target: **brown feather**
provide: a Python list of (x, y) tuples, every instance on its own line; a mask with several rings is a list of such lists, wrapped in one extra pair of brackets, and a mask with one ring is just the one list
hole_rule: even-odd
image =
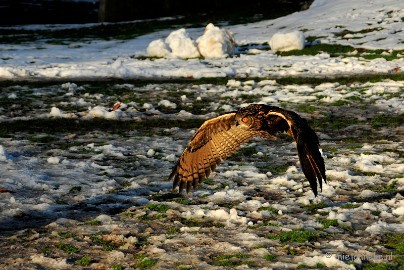
[(242, 143), (259, 134), (260, 132), (244, 130), (236, 126), (235, 117), (236, 113), (230, 113), (207, 120), (197, 131), (182, 154), (176, 166), (174, 167), (169, 179), (174, 177), (173, 190), (179, 185), (180, 193), (183, 189), (185, 185), (180, 182), (186, 182), (193, 183), (194, 187), (208, 177), (209, 175), (220, 162), (228, 157), (237, 150), (238, 150)]
[(306, 121), (294, 112), (275, 107), (262, 104), (252, 104), (248, 106), (240, 109), (236, 112), (228, 113), (205, 121), (197, 131), (183, 152), (168, 179), (174, 178), (173, 183), (173, 189), (179, 186), (180, 193), (185, 187), (188, 193), (191, 187), (196, 188), (198, 184), (208, 177), (218, 164), (239, 149), (242, 144), (255, 136), (259, 136), (272, 138), (276, 138), (276, 133), (281, 132), (286, 132), (295, 140), (302, 169), (315, 195), (317, 195), (317, 181), (322, 189), (322, 180), (326, 181), (324, 161), (319, 150), (319, 141), (317, 136), (313, 130), (309, 127)]

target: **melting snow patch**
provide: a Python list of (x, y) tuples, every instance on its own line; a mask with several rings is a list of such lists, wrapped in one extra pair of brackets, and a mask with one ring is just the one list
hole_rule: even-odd
[(188, 34), (184, 28), (177, 30), (170, 33), (170, 35), (166, 38), (165, 42), (167, 43), (171, 50), (171, 52), (170, 56), (176, 58), (180, 58), (184, 59), (189, 58), (196, 58), (200, 56), (200, 55), (194, 41), (190, 38)]
[(364, 198), (369, 198), (374, 197), (378, 195), (378, 193), (371, 190), (363, 190), (359, 195), (359, 197)]
[(206, 210), (200, 209), (188, 211), (183, 213), (182, 216), (188, 219), (193, 218), (203, 218), (207, 217), (212, 219), (223, 223), (227, 226), (231, 227), (237, 225), (243, 225), (247, 224), (247, 219), (248, 218), (239, 216), (236, 209), (232, 208), (228, 213), (225, 209), (210, 210)]
[(60, 163), (60, 158), (58, 157), (49, 157), (47, 160), (48, 163), (51, 164), (56, 164)]
[(326, 255), (309, 257), (304, 255), (302, 256), (298, 256), (298, 261), (303, 261), (305, 265), (311, 266), (315, 266), (320, 263), (320, 264), (324, 264), (328, 267), (336, 267), (342, 269), (356, 269), (354, 265), (350, 265), (345, 263), (334, 256), (330, 256), (330, 257)]
[(4, 161), (7, 160), (7, 155), (6, 151), (2, 145), (0, 145), (0, 160)]
[(168, 46), (162, 39), (157, 39), (159, 40), (155, 40), (150, 43), (147, 48), (147, 55), (150, 57), (157, 57), (162, 58), (166, 57), (170, 55), (170, 50)]
[(76, 90), (78, 88), (77, 84), (68, 82), (61, 85), (61, 87), (62, 89), (67, 90), (72, 92)]
[(93, 108), (89, 108), (88, 117), (91, 118), (98, 118), (113, 119), (117, 119), (123, 116), (124, 114), (123, 112), (119, 110), (111, 111), (105, 108), (100, 106), (97, 106)]
[(158, 104), (158, 106), (166, 107), (167, 108), (176, 109), (177, 107), (178, 106), (174, 103), (168, 100), (161, 100)]
[(52, 107), (50, 112), (49, 115), (51, 117), (64, 117), (64, 112), (58, 108), (56, 107)]
[(239, 201), (243, 201), (246, 199), (245, 198), (244, 194), (240, 191), (232, 189), (228, 189), (230, 190), (215, 192), (213, 195), (209, 196), (209, 201), (215, 202), (232, 201), (230, 202)]
[(33, 263), (42, 265), (47, 267), (51, 269), (70, 269), (71, 267), (71, 265), (67, 264), (66, 259), (55, 259), (43, 256), (44, 255), (42, 255), (35, 254), (31, 256), (31, 259)]
[(293, 31), (295, 32), (285, 33), (278, 33), (274, 34), (269, 42), (270, 47), (274, 51), (285, 51), (296, 50), (300, 50), (304, 48), (305, 38), (303, 32), (299, 31)]
[(230, 56), (234, 54), (235, 42), (231, 33), (228, 31), (215, 26), (211, 23), (206, 26), (206, 27), (203, 35), (197, 39), (198, 48), (202, 56), (206, 58), (220, 58)]
[(401, 206), (397, 208), (392, 211), (392, 213), (396, 215), (400, 215), (403, 216), (404, 214), (404, 206)]
[(94, 219), (104, 224), (106, 224), (111, 223), (112, 219), (110, 216), (103, 214), (102, 214), (98, 216)]
[(404, 231), (404, 225), (402, 222), (401, 224), (395, 223), (388, 223), (381, 221), (377, 221), (379, 222), (376, 222), (366, 228), (365, 231), (369, 232), (372, 234), (384, 234), (388, 232), (400, 232)]

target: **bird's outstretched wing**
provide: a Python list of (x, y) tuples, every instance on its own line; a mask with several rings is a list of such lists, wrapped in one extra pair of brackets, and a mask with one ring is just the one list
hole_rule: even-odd
[[(279, 108), (274, 106), (263, 105), (265, 113), (264, 114), (267, 121), (267, 127), (265, 127), (269, 132), (273, 132), (275, 130), (280, 131), (284, 131), (288, 134), (295, 140), (298, 154), (302, 169), (310, 184), (311, 188), (315, 195), (317, 195), (317, 181), (322, 191), (322, 181), (326, 182), (325, 166), (323, 158), (319, 150), (319, 140), (314, 131), (310, 128), (305, 119), (302, 118), (297, 114), (295, 112)], [(279, 118), (283, 119), (284, 121), (280, 120)]]
[(223, 160), (239, 149), (240, 145), (251, 138), (260, 134), (260, 131), (245, 130), (237, 127), (235, 118), (237, 112), (231, 112), (205, 121), (195, 134), (183, 152), (168, 179), (173, 178), (173, 190), (179, 185), (180, 193), (185, 187), (188, 193), (191, 187), (196, 188), (199, 183), (209, 176), (210, 172)]
[(173, 178), (173, 190), (179, 185), (180, 192), (186, 187), (187, 192), (190, 190), (191, 186), (195, 187), (209, 175), (220, 162), (228, 157), (238, 149), (246, 141), (255, 136), (272, 137), (278, 132), (286, 132), (295, 140), (302, 169), (315, 195), (317, 195), (317, 181), (322, 189), (322, 181), (326, 182), (325, 168), (324, 161), (319, 150), (319, 140), (317, 136), (304, 119), (294, 112), (282, 109), (278, 107), (261, 104), (252, 104), (235, 112), (222, 115), (205, 121), (195, 134), (183, 152), (168, 179)]

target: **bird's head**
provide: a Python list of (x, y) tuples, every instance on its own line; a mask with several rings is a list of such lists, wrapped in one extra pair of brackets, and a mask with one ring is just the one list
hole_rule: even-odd
[(242, 108), (237, 111), (235, 119), (236, 119), (236, 125), (241, 128), (247, 130), (259, 130), (261, 129), (263, 125), (263, 121), (262, 120), (264, 111), (263, 110), (262, 106), (259, 104), (252, 104), (248, 106), (243, 108)]

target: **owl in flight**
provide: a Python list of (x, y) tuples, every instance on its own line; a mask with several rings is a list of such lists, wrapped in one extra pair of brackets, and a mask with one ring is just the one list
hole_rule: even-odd
[(196, 132), (191, 140), (183, 152), (169, 177), (169, 180), (173, 178), (173, 190), (178, 186), (180, 192), (185, 188), (188, 193), (191, 187), (196, 188), (215, 168), (220, 162), (228, 157), (237, 150), (243, 143), (256, 136), (267, 137), (276, 137), (277, 132), (285, 132), (294, 139), (302, 169), (311, 186), (313, 192), (317, 197), (317, 182), (322, 190), (322, 181), (326, 182), (325, 168), (324, 161), (319, 150), (319, 140), (317, 136), (304, 119), (294, 112), (277, 107), (263, 104), (252, 104), (246, 107), (241, 108), (237, 111), (228, 113), (206, 120)]

